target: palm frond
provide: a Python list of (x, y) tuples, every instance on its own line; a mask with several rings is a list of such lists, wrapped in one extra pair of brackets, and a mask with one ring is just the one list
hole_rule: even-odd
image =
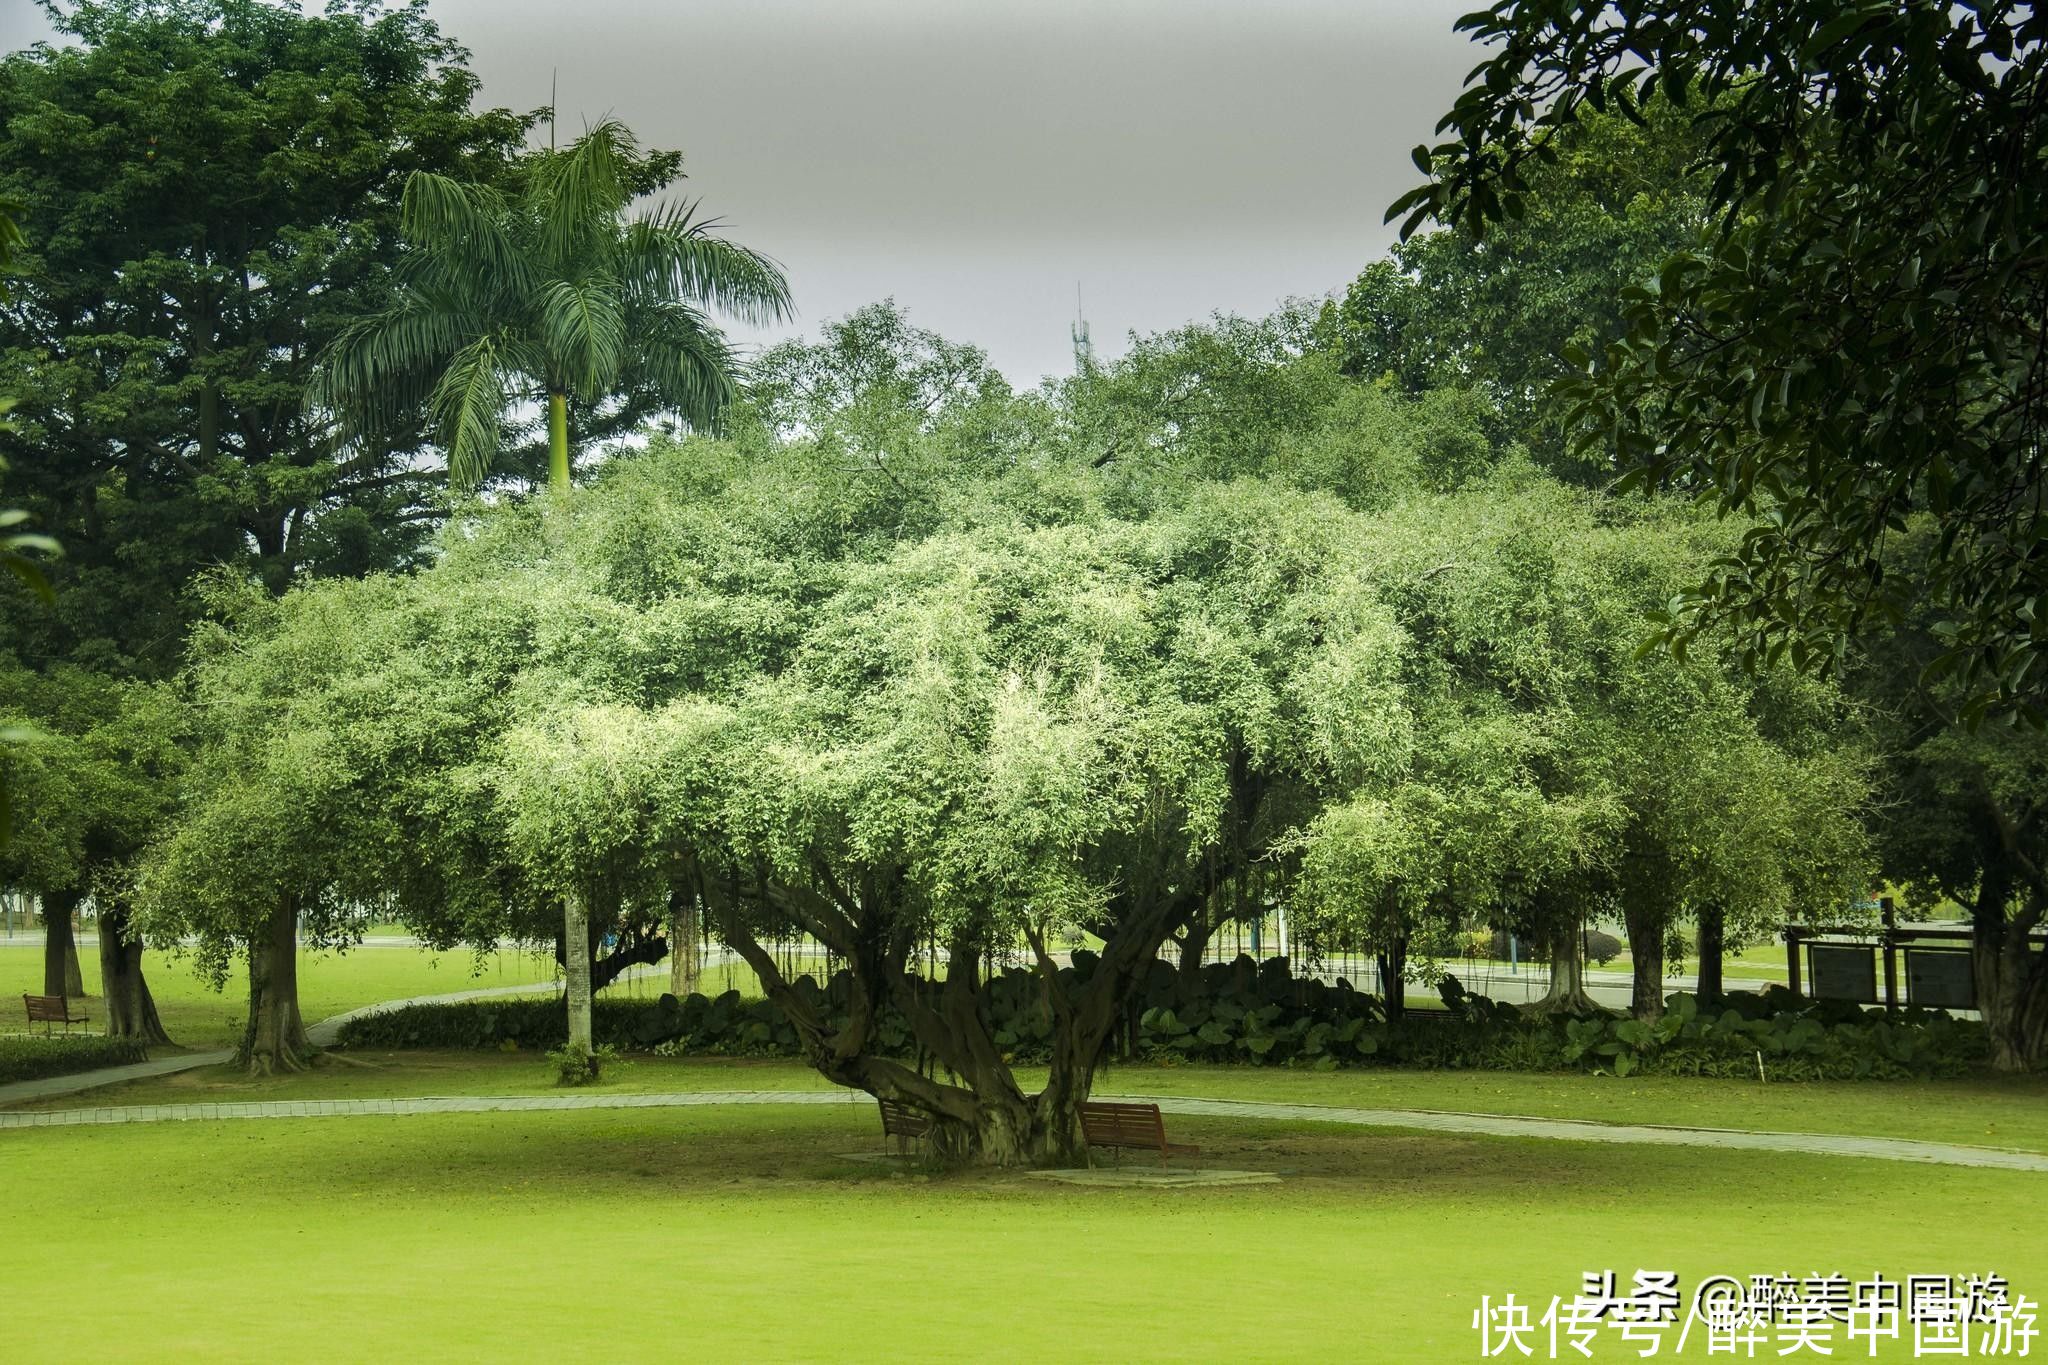
[(540, 313), (545, 347), (578, 398), (595, 402), (618, 377), (626, 345), (626, 334), (618, 281), (601, 274), (584, 279), (551, 281), (543, 291)]
[(593, 126), (566, 151), (541, 154), (526, 202), (538, 223), (541, 249), (547, 260), (565, 264), (585, 254), (593, 242), (616, 231), (616, 219), (631, 201), (626, 172), (628, 163), (639, 154), (637, 142), (623, 124), (609, 118)]
[(633, 311), (628, 322), (634, 341), (633, 363), (625, 376), (626, 386), (650, 409), (671, 411), (697, 431), (715, 432), (726, 409), (736, 396), (736, 358), (724, 337), (699, 310), (676, 300)]
[(515, 280), (530, 275), (530, 267), (508, 228), (511, 213), (502, 195), (490, 187), (464, 183), (436, 173), (417, 171), (409, 176), (401, 196), (400, 232), (408, 243), (446, 268), (456, 268), (477, 279)]
[(482, 484), (497, 456), (501, 431), (500, 419), (511, 400), (497, 335), (483, 335), (461, 349), (450, 361), (435, 386), (430, 402), (441, 426), (451, 485), (465, 491)]
[(749, 324), (763, 325), (781, 321), (792, 315), (790, 288), (781, 266), (770, 257), (716, 235), (717, 221), (698, 219), (695, 203), (665, 203), (627, 226), (620, 252), (620, 269), (630, 289), (651, 299), (665, 297), (704, 302)]
[(375, 395), (395, 380), (432, 369), (484, 329), (484, 320), (454, 297), (403, 287), (385, 310), (348, 323), (332, 341), (308, 390), (310, 397), (323, 404), (338, 404), (343, 394)]

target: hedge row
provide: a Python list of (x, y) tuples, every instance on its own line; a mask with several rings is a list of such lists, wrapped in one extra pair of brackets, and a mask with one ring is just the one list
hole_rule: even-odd
[[(1454, 976), (1443, 983), (1444, 1011), (1417, 1012), (1389, 1025), (1380, 1001), (1345, 984), (1293, 977), (1282, 959), (1257, 964), (1242, 958), (1189, 976), (1160, 962), (1134, 1006), (1127, 1046), (1152, 1060), (1317, 1067), (1392, 1064), (1442, 1068), (1640, 1072), (1795, 1079), (1842, 1079), (1957, 1075), (1982, 1064), (1985, 1048), (1981, 1027), (1934, 1012), (1886, 1013), (1800, 999), (1777, 987), (1761, 995), (1736, 996), (1707, 1012), (1690, 995), (1674, 995), (1658, 1025), (1603, 1014), (1584, 1018), (1537, 1016), (1462, 990)], [(775, 1005), (729, 991), (720, 996), (597, 1002), (593, 1015), (595, 1042), (621, 1049), (736, 1056), (795, 1056), (797, 1037)], [(550, 1049), (566, 1042), (566, 1020), (558, 997), (421, 1006), (357, 1018), (343, 1027), (343, 1046)], [(993, 1041), (1015, 1063), (1043, 1062), (1049, 1051), (1053, 1027), (1040, 980), (1028, 970), (1011, 969), (988, 981), (982, 1010)], [(821, 988), (807, 976), (795, 984), (827, 1020), (843, 1013), (851, 983), (843, 971)], [(906, 1056), (913, 1046), (902, 1020), (885, 1012), (873, 1030), (877, 1051)], [(1062, 974), (1076, 985), (1095, 969), (1092, 955), (1080, 952)]]
[(148, 1060), (144, 1045), (136, 1040), (95, 1035), (57, 1035), (53, 1036), (20, 1036), (0, 1038), (0, 1084), (39, 1079)]

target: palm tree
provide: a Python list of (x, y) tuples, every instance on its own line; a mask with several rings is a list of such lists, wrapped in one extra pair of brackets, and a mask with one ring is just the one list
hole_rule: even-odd
[[(790, 309), (787, 283), (775, 262), (716, 236), (688, 204), (663, 205), (628, 220), (631, 201), (674, 177), (673, 155), (643, 155), (624, 126), (605, 120), (565, 150), (534, 153), (515, 194), (415, 171), (403, 191), (399, 228), (406, 245), (389, 307), (344, 328), (324, 355), (309, 400), (337, 414), (344, 432), (369, 437), (385, 426), (398, 427), (424, 407), (438, 426), (452, 484), (465, 490), (481, 484), (497, 462), (512, 415), (533, 403), (546, 404), (551, 489), (566, 496), (571, 483), (570, 404), (582, 409), (586, 427), (627, 427), (653, 412), (671, 411), (699, 430), (712, 428), (735, 391), (733, 353), (704, 310), (713, 306), (751, 323), (778, 320)], [(564, 968), (571, 1043), (589, 1053), (591, 1034), (588, 911), (584, 895), (572, 890), (564, 896)]]
[(734, 354), (705, 309), (716, 308), (750, 324), (780, 320), (789, 312), (788, 283), (773, 260), (717, 236), (690, 204), (664, 204), (629, 220), (632, 199), (673, 176), (674, 158), (641, 153), (628, 129), (608, 119), (563, 151), (535, 152), (514, 194), (425, 172), (411, 174), (403, 193), (399, 226), (406, 246), (390, 306), (345, 328), (328, 349), (311, 397), (339, 415), (344, 431), (362, 434), (424, 406), (439, 429), (452, 484), (468, 490), (481, 484), (497, 462), (511, 415), (530, 404), (546, 404), (550, 485), (559, 494), (570, 488), (570, 410), (573, 403), (587, 422), (617, 428), (659, 411), (673, 412), (697, 430), (712, 429), (734, 392)]

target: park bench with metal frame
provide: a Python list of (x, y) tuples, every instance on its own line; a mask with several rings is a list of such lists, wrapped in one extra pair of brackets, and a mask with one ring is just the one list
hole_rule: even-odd
[(46, 1036), (50, 1033), (52, 1025), (63, 1023), (67, 1033), (72, 1024), (89, 1024), (89, 1018), (82, 1010), (77, 1016), (71, 1015), (67, 997), (63, 996), (37, 995), (24, 993), (23, 997), (29, 1025), (39, 1022), (45, 1023)]
[(1172, 1156), (1199, 1157), (1199, 1146), (1170, 1143), (1166, 1138), (1161, 1111), (1157, 1104), (1089, 1101), (1081, 1104), (1078, 1111), (1086, 1146), (1111, 1148), (1119, 1162), (1124, 1149), (1155, 1151), (1164, 1165)]
[(892, 1138), (897, 1139), (899, 1152), (907, 1156), (914, 1144), (921, 1144), (928, 1135), (930, 1128), (930, 1117), (903, 1102), (877, 1097), (885, 1140)]

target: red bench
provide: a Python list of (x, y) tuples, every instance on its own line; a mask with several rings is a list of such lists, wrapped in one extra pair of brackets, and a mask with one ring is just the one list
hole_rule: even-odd
[(931, 1120), (924, 1113), (904, 1103), (884, 1098), (878, 1098), (885, 1139), (897, 1138), (899, 1151), (907, 1154), (912, 1144), (922, 1142), (929, 1132)]
[(34, 995), (24, 993), (23, 998), (26, 1007), (28, 1023), (44, 1022), (47, 1036), (53, 1024), (63, 1023), (67, 1033), (71, 1024), (88, 1024), (89, 1019), (82, 1010), (76, 1017), (70, 1014), (67, 997), (61, 996)]
[(1163, 1165), (1171, 1156), (1199, 1156), (1200, 1150), (1197, 1146), (1170, 1143), (1166, 1138), (1161, 1111), (1156, 1104), (1088, 1101), (1080, 1105), (1079, 1114), (1086, 1146), (1111, 1148), (1119, 1159), (1125, 1148), (1157, 1152)]

